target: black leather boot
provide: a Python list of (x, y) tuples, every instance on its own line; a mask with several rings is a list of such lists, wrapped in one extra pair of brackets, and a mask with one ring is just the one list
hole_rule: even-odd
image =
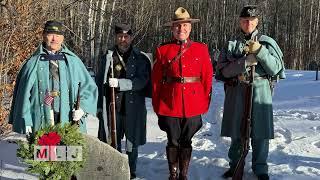
[(187, 180), (188, 169), (191, 157), (192, 152), (192, 148), (191, 147), (189, 148), (184, 148), (180, 147), (179, 160), (179, 167), (180, 171), (179, 176), (179, 180)]
[(178, 180), (178, 163), (179, 165), (178, 160), (179, 160), (178, 157), (178, 148), (174, 147), (168, 147), (167, 145), (166, 150), (168, 163), (170, 176), (169, 175), (169, 180)]
[(221, 176), (225, 179), (232, 177), (234, 172), (232, 169), (229, 169)]

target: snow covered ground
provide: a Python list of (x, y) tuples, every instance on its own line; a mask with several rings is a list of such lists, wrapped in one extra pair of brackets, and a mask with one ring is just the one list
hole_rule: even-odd
[[(276, 85), (274, 99), (275, 139), (270, 141), (270, 151), (268, 160), (270, 176), (272, 180), (313, 180), (320, 179), (320, 81), (315, 81), (315, 72), (286, 70), (287, 79), (282, 81)], [(214, 91), (209, 112), (203, 118), (203, 126), (193, 139), (193, 154), (189, 172), (189, 180), (219, 180), (222, 173), (228, 169), (228, 160), (227, 155), (230, 139), (226, 138), (220, 137), (220, 130), (224, 99), (223, 84), (218, 82), (214, 82)], [(151, 103), (149, 99), (147, 103), (148, 111), (148, 134), (147, 144), (139, 148), (139, 157), (137, 167), (137, 179), (150, 180), (163, 180), (168, 178), (168, 170), (165, 152), (166, 140), (166, 135), (158, 128), (156, 116), (152, 110)], [(15, 156), (15, 152), (16, 146), (2, 138), (0, 142), (0, 180), (9, 179), (35, 179), (35, 177), (24, 172), (24, 168), (18, 161)], [(252, 180), (256, 179), (251, 169), (251, 153), (246, 157), (245, 180)], [(91, 134), (95, 135), (94, 126), (91, 131)]]
[[(295, 71), (287, 70), (287, 79), (281, 81), (276, 85), (274, 99), (275, 135), (275, 139), (270, 141), (270, 151), (268, 160), (271, 179), (276, 180), (284, 179), (291, 180), (293, 179), (300, 180), (320, 179), (320, 81), (315, 81), (315, 72), (301, 71)], [(194, 149), (189, 174), (189, 180), (219, 180), (224, 171), (228, 169), (228, 160), (227, 155), (230, 139), (220, 137), (220, 131), (224, 97), (223, 87), (223, 83), (214, 82), (214, 91), (209, 112), (204, 117), (204, 124), (201, 130), (197, 133), (193, 139), (193, 145)], [(166, 139), (166, 135), (157, 128), (157, 120), (149, 101), (148, 128), (148, 143), (140, 148), (137, 175), (147, 180), (162, 180), (167, 178), (168, 170), (165, 153)], [(248, 154), (245, 170), (245, 179), (251, 180), (256, 179), (251, 169), (251, 154)]]

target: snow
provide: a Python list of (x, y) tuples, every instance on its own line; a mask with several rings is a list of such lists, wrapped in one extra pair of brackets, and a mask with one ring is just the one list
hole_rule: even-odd
[[(320, 81), (315, 81), (315, 72), (286, 70), (287, 79), (283, 80), (276, 84), (274, 98), (274, 111), (275, 139), (270, 141), (270, 150), (268, 159), (270, 179), (275, 180), (313, 180), (320, 179)], [(192, 159), (189, 169), (189, 180), (219, 180), (224, 171), (228, 169), (228, 159), (227, 155), (230, 142), (230, 138), (220, 137), (220, 130), (224, 97), (223, 84), (215, 81), (211, 103), (209, 112), (203, 116), (203, 126), (193, 139), (193, 148)], [(165, 151), (166, 141), (166, 134), (160, 130), (157, 124), (157, 117), (152, 110), (150, 99), (148, 99), (147, 104), (148, 113), (147, 132), (147, 144), (139, 147), (139, 157), (137, 167), (137, 179), (146, 180), (162, 180), (168, 178), (168, 169)], [(15, 155), (16, 145), (10, 142), (10, 137), (1, 137), (0, 146), (0, 179), (37, 179), (33, 175), (25, 173), (25, 166), (19, 163)], [(249, 153), (246, 159), (245, 175), (244, 179), (249, 180), (257, 179), (251, 169), (251, 153)], [(97, 123), (93, 121), (89, 133), (96, 136)]]

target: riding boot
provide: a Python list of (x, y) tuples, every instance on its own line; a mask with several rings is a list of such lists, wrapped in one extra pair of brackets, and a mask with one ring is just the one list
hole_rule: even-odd
[(170, 176), (169, 175), (169, 180), (178, 180), (178, 159), (179, 161), (178, 156), (178, 148), (174, 147), (171, 147), (167, 146), (166, 149), (168, 163)]
[(192, 149), (191, 147), (187, 148), (180, 147), (182, 148), (180, 148), (179, 161), (179, 168), (180, 172), (179, 176), (179, 180), (187, 180), (188, 169), (190, 160), (191, 159)]

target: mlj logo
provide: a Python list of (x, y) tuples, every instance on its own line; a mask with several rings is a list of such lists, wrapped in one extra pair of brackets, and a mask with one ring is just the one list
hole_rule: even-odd
[(34, 149), (34, 160), (37, 161), (82, 161), (82, 146), (35, 146)]

